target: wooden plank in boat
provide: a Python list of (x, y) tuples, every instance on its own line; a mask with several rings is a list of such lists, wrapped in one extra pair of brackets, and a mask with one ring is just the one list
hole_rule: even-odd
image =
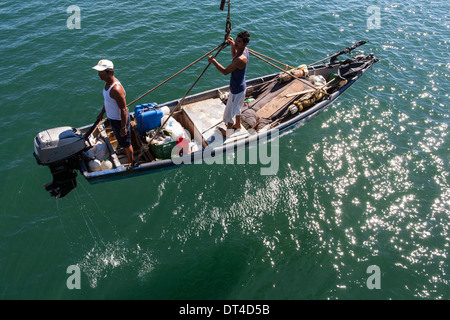
[(296, 98), (294, 97), (288, 97), (286, 96), (304, 90), (304, 85), (302, 82), (294, 80), (289, 84), (282, 90), (280, 90), (280, 93), (273, 99), (263, 107), (256, 112), (260, 117), (265, 118), (269, 118), (288, 103)]

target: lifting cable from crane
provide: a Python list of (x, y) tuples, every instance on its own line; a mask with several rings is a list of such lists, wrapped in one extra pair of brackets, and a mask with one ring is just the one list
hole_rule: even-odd
[(188, 69), (212, 53), (223, 46), (223, 44), (221, 44), (207, 53), (202, 56), (187, 66), (168, 78), (142, 95), (133, 101), (126, 105), (129, 107), (144, 97), (158, 88), (169, 81)]
[[(171, 111), (169, 115), (166, 119), (162, 125), (157, 128), (155, 133), (148, 143), (141, 146), (140, 151), (138, 155), (134, 161), (133, 165), (137, 165), (140, 159), (144, 153), (148, 150), (149, 146), (153, 140), (158, 134), (172, 116), (178, 109), (182, 107), (182, 104), (187, 96), (196, 84), (204, 74), (211, 64), (212, 63), (208, 63), (208, 64), (201, 74), (197, 78), (196, 80), (189, 89), (183, 97), (183, 98), (179, 100), (177, 104)], [(199, 61), (211, 53), (218, 49), (218, 51), (215, 56), (216, 57), (227, 45), (225, 41), (219, 46), (213, 50), (209, 52), (205, 55), (198, 59), (195, 63)], [(171, 79), (170, 78), (164, 82), (164, 83)], [(185, 69), (179, 72), (178, 74), (185, 70)], [(161, 85), (159, 85), (153, 89), (155, 89)], [(172, 79), (175, 75), (171, 77)], [(148, 92), (149, 93), (152, 91)]]
[[(223, 43), (207, 53), (202, 56), (187, 66), (165, 80), (145, 93), (128, 104), (127, 103), (127, 107), (129, 107), (158, 88), (169, 81), (188, 69), (211, 54), (219, 48), (219, 52), (226, 46), (226, 42), (232, 29), (231, 17), (231, 1), (229, 0), (228, 3), (228, 13), (226, 21), (224, 41)], [(224, 7), (227, 0), (221, 0), (220, 10), (224, 11)], [(205, 74), (203, 72), (201, 75)]]
[[(225, 31), (224, 42), (195, 61), (175, 74), (170, 77), (127, 105), (128, 107), (144, 97), (167, 82), (183, 72), (215, 51), (218, 50), (215, 56), (216, 58), (224, 48), (228, 46), (226, 39), (227, 40), (232, 29), (231, 17), (231, 2), (232, 1), (228, 0), (228, 13), (226, 22)], [(175, 112), (182, 108), (182, 104), (187, 96), (207, 70), (212, 63), (208, 63), (208, 64), (201, 74), (198, 77), (183, 97), (178, 103), (176, 107), (172, 109), (169, 115), (161, 126), (157, 128), (156, 132), (147, 144), (141, 146), (140, 151), (138, 155), (134, 161), (133, 165), (139, 164), (140, 159), (144, 153), (148, 150), (149, 146), (158, 133), (161, 129)], [(220, 9), (223, 10), (226, 0), (222, 0)]]
[[(225, 35), (224, 40), (226, 41), (228, 38), (232, 30), (231, 15), (231, 0), (228, 0), (228, 13), (226, 21), (225, 30)], [(222, 0), (220, 8), (220, 10), (224, 11), (224, 8), (226, 0)]]

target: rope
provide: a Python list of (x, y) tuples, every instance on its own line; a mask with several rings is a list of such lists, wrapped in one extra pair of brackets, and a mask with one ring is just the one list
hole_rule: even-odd
[[(197, 63), (213, 52), (220, 48), (219, 53), (224, 47), (224, 43), (221, 44), (207, 53), (173, 75), (156, 86), (145, 93), (128, 104), (126, 107), (129, 107), (158, 88), (166, 83), (183, 72)], [(224, 42), (227, 40), (232, 29), (231, 16), (231, 0), (228, 0), (228, 13), (226, 21)], [(224, 10), (225, 1), (227, 0), (222, 0), (220, 10)]]
[(172, 79), (177, 76), (203, 59), (222, 46), (224, 44), (221, 44), (201, 57), (196, 60), (170, 77), (165, 80), (139, 97), (133, 101), (129, 103), (126, 107), (128, 107), (132, 105), (144, 97), (158, 88)]
[[(196, 80), (189, 89), (186, 93), (180, 101), (179, 99), (177, 106), (173, 108), (167, 118), (161, 126), (157, 127), (155, 134), (153, 136), (147, 144), (141, 146), (139, 155), (138, 155), (134, 161), (133, 165), (137, 165), (139, 163), (140, 159), (144, 153), (148, 150), (149, 146), (154, 139), (162, 129), (170, 118), (178, 109), (178, 108), (182, 106), (182, 104), (187, 96), (207, 70), (211, 64), (212, 63), (208, 63), (208, 64), (201, 74), (198, 76)], [(227, 46), (226, 42), (223, 42), (223, 43), (207, 54), (208, 55), (214, 51), (214, 50), (219, 49), (215, 56), (216, 58), (220, 52)], [(206, 56), (205, 54), (202, 58)]]
[[(276, 68), (285, 73), (288, 74), (293, 77), (293, 78), (298, 80), (310, 87), (316, 90), (317, 89), (314, 85), (307, 81), (294, 75), (283, 69), (268, 61), (260, 56), (252, 50), (253, 51), (249, 51), (252, 55), (261, 60)], [(325, 92), (324, 93), (325, 95), (329, 96), (331, 95)]]
[[(224, 41), (223, 43), (207, 53), (192, 63), (175, 74), (142, 95), (127, 105), (128, 107), (144, 97), (167, 82), (175, 77), (218, 49), (218, 51), (215, 56), (216, 58), (224, 48), (228, 46), (226, 42), (232, 30), (231, 13), (231, 0), (228, 0), (228, 12), (226, 21)], [(173, 108), (167, 118), (161, 126), (157, 128), (155, 133), (148, 143), (141, 146), (139, 154), (135, 160), (134, 160), (132, 165), (136, 165), (139, 163), (140, 159), (144, 153), (148, 150), (150, 144), (165, 125), (170, 118), (178, 109), (178, 108), (182, 109), (182, 104), (188, 95), (197, 83), (207, 70), (211, 64), (210, 62), (189, 89), (183, 97), (178, 103), (176, 107)], [(225, 2), (227, 0), (222, 0), (221, 3), (220, 10), (224, 10)]]
[(250, 52), (265, 58), (282, 65), (291, 69), (293, 69), (295, 68), (289, 65), (278, 61), (263, 54), (257, 52), (249, 48), (248, 47), (249, 52)]
[(231, 0), (229, 0), (228, 3), (228, 13), (226, 21), (225, 34), (224, 40), (226, 41), (227, 40), (232, 29), (231, 16)]
[[(211, 64), (212, 63), (208, 63), (208, 64), (206, 67), (193, 84), (183, 97), (179, 102), (177, 106), (181, 106), (182, 103), (193, 88), (204, 74), (207, 70)], [(218, 51), (214, 57), (215, 59), (219, 54), (228, 44), (224, 43), (222, 43)]]

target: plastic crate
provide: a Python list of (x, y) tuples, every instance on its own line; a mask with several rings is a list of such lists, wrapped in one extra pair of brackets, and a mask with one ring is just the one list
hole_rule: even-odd
[(171, 157), (173, 148), (176, 146), (176, 141), (170, 141), (172, 142), (168, 142), (161, 144), (152, 144), (151, 143), (150, 148), (155, 156), (159, 159), (170, 159)]

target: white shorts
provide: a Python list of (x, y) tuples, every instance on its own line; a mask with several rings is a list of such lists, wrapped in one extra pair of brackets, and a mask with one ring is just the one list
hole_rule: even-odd
[(234, 117), (236, 116), (240, 116), (241, 114), (241, 108), (243, 104), (245, 96), (245, 89), (242, 93), (234, 94), (230, 92), (225, 110), (223, 116), (223, 121), (226, 123), (230, 123), (234, 124)]

